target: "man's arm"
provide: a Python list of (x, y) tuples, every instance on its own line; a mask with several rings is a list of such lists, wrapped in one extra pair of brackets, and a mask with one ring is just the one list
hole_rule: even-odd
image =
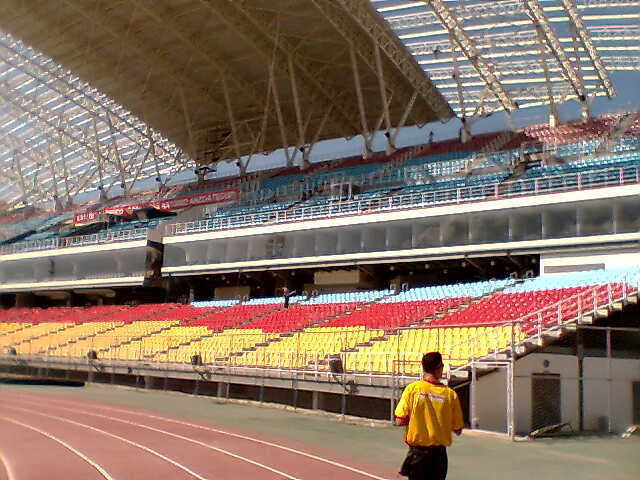
[(464, 426), (463, 419), (462, 411), (459, 400), (457, 394), (453, 390), (452, 407), (452, 430), (457, 436), (461, 435)]
[(408, 425), (409, 422), (411, 409), (410, 408), (410, 393), (409, 388), (405, 388), (398, 404), (396, 407), (394, 414), (395, 414), (395, 426), (403, 426)]

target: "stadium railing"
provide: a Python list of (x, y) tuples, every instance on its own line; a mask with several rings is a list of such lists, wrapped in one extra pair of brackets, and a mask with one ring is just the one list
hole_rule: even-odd
[(338, 201), (326, 204), (265, 213), (224, 216), (182, 223), (176, 223), (168, 226), (168, 235), (177, 235), (255, 226), (263, 224), (284, 223), (304, 221), (339, 216), (344, 216), (452, 204), (458, 204), (489, 200), (608, 187), (640, 183), (640, 168), (636, 166), (628, 166), (588, 172), (590, 171), (509, 181), (496, 183), (422, 192), (410, 194), (397, 194), (382, 198), (348, 201)]
[(107, 243), (129, 241), (147, 238), (148, 228), (135, 228), (124, 230), (109, 230), (87, 235), (68, 237), (56, 237), (40, 240), (19, 242), (11, 244), (0, 246), (0, 253), (4, 255), (11, 254), (64, 248), (77, 247)]

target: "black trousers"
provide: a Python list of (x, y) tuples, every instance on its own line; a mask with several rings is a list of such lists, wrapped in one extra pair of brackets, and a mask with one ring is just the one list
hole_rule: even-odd
[(409, 478), (409, 480), (445, 480), (447, 475), (448, 467), (448, 458), (445, 446), (432, 446), (430, 447), (410, 447), (409, 451), (402, 465), (400, 474)]

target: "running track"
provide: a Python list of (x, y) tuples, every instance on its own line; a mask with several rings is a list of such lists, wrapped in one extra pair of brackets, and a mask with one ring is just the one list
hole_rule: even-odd
[(351, 459), (316, 451), (305, 445), (297, 445), (290, 441), (237, 432), (205, 422), (189, 421), (144, 410), (55, 395), (42, 396), (2, 389), (0, 393), (0, 480), (38, 480), (42, 479), (87, 480), (125, 480), (132, 479), (173, 480), (223, 480), (227, 479), (288, 480), (378, 480), (399, 478), (392, 469), (364, 465)]

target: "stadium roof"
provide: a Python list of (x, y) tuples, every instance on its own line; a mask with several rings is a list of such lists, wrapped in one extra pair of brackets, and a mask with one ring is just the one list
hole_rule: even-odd
[(427, 73), (459, 116), (471, 116), (505, 110), (552, 103), (558, 104), (572, 98), (579, 99), (602, 95), (613, 96), (616, 91), (609, 72), (640, 70), (640, 2), (625, 0), (413, 0), (370, 0)]
[[(201, 162), (237, 157), (257, 151), (304, 145), (314, 140), (362, 134), (358, 87), (363, 95), (365, 121), (373, 128), (383, 115), (388, 128), (398, 123), (415, 93), (407, 120), (411, 124), (451, 118), (453, 112), (367, 0), (340, 2), (329, 0), (187, 0), (159, 2), (153, 0), (88, 2), (77, 0), (23, 2), (11, 0), (3, 2), (2, 27), (44, 53), (118, 101)], [(355, 83), (352, 68), (352, 50), (360, 79)], [(384, 83), (383, 95), (379, 95), (381, 77)]]
[[(177, 0), (170, 2), (142, 0), (84, 2), (80, 0), (4, 0), (0, 10), (0, 56), (0, 201), (39, 203), (56, 198), (62, 202), (84, 192), (131, 190), (139, 179), (161, 180), (193, 165), (192, 158), (202, 164), (290, 146), (300, 149), (323, 139), (366, 134), (382, 129), (393, 135), (402, 126), (449, 119), (455, 113), (464, 118), (578, 98), (586, 104), (591, 96), (615, 94), (611, 72), (640, 70), (640, 2), (619, 0), (428, 0)], [(298, 150), (285, 151), (290, 162)]]

